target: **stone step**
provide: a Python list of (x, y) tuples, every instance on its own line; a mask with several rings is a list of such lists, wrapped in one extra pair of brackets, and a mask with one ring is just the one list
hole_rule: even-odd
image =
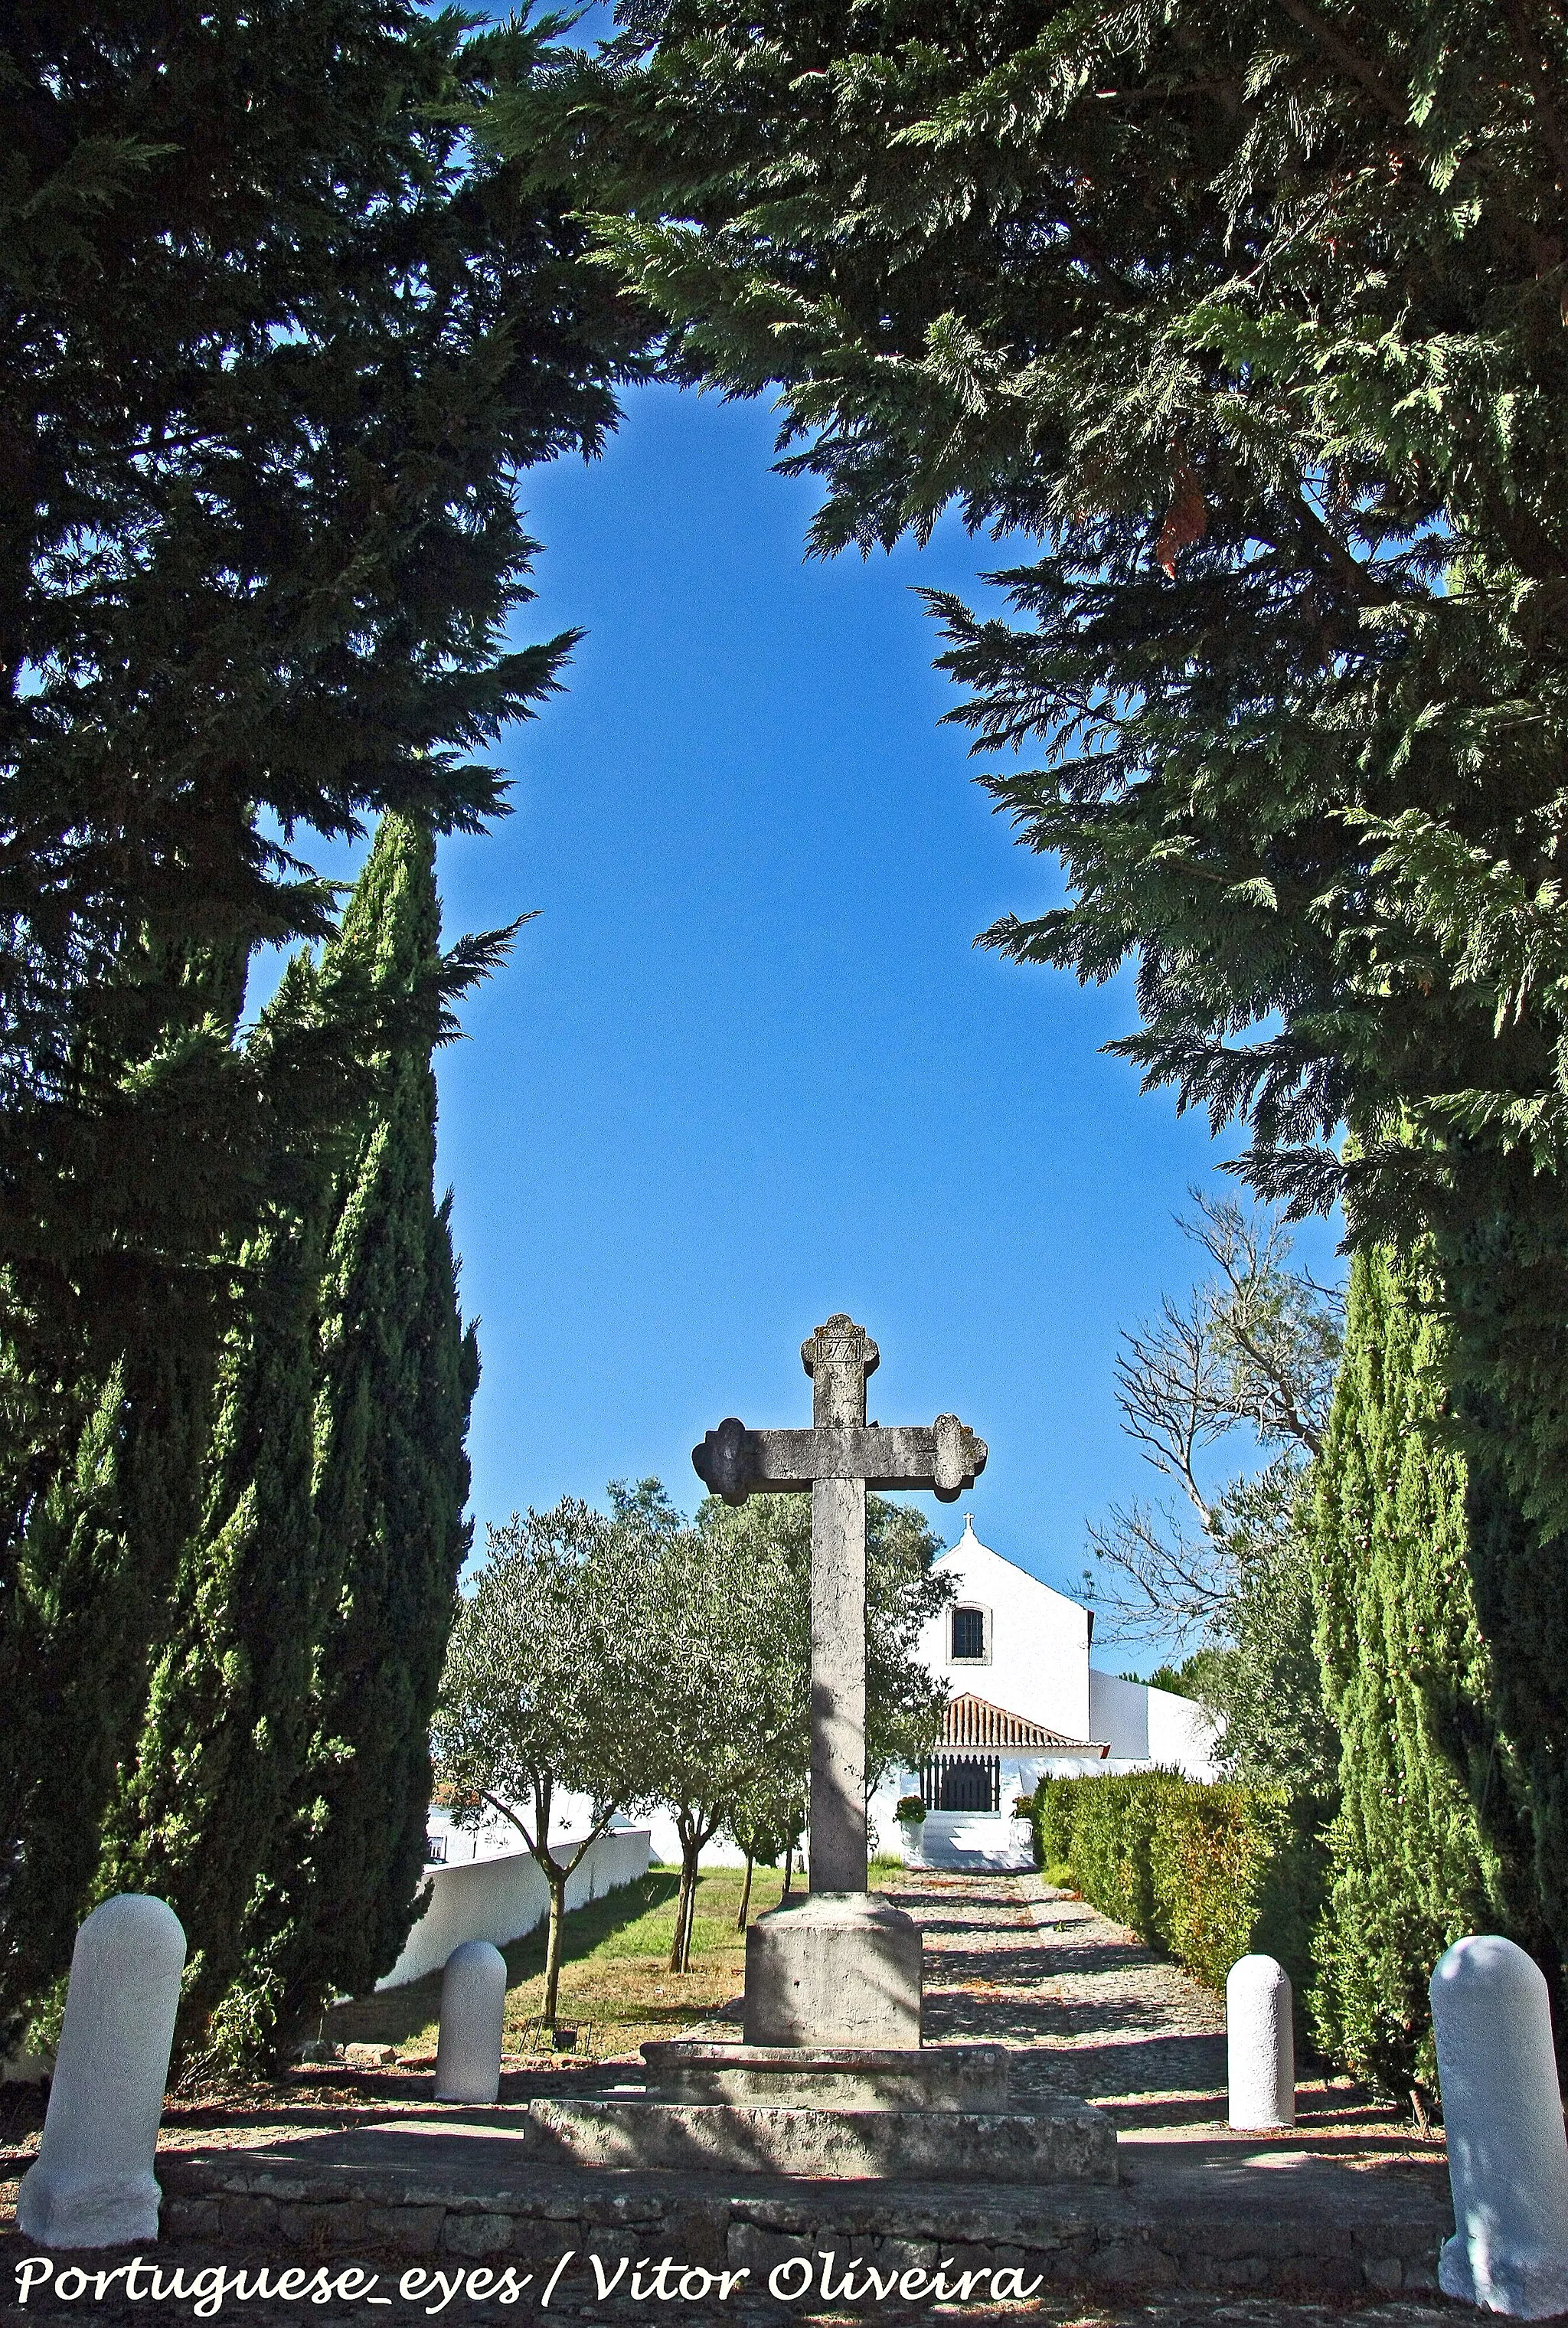
[(932, 2181), (965, 2184), (1114, 2183), (1117, 2138), (1110, 2120), (1088, 2105), (1066, 2099), (1030, 2112), (793, 2107), (762, 2104), (687, 2104), (633, 2094), (532, 2102), (528, 2106), (529, 2145), (538, 2154), (583, 2167), (702, 2173), (751, 2172), (814, 2179)]
[[(549, 2165), (530, 2152), (521, 2110), (502, 2107), (464, 2117), (413, 2117), (242, 2149), (159, 2154), (164, 2203), (160, 2239), (177, 2249), (205, 2242), (226, 2256), (390, 2258), (389, 2286), (404, 2261), (513, 2263), (534, 2275), (534, 2295), (571, 2254), (550, 2311), (618, 2317), (599, 2297), (589, 2258), (675, 2258), (684, 2267), (746, 2272), (726, 2315), (751, 2308), (775, 2324), (831, 2269), (836, 2286), (851, 2259), (862, 2286), (866, 2268), (931, 2276), (1018, 2269), (1010, 2295), (1160, 2295), (1175, 2291), (1354, 2302), (1435, 2294), (1438, 2246), (1453, 2227), (1443, 2170), (1357, 2155), (1330, 2159), (1285, 2139), (1259, 2148), (1244, 2140), (1130, 2141), (1122, 2146), (1120, 2184), (1064, 2182), (1037, 2189), (639, 2173), (609, 2173)], [(899, 2308), (865, 2295), (864, 2309), (885, 2320)], [(993, 2295), (989, 2279), (970, 2289), (971, 2304)], [(631, 2305), (626, 2316), (646, 2321), (653, 2305)], [(922, 2300), (912, 2280), (898, 2304)]]
[(686, 2039), (646, 2042), (642, 2047), (650, 2096), (662, 2101), (688, 2104), (769, 2104), (839, 2108), (1009, 2112), (1010, 2054), (1005, 2046), (976, 2044), (916, 2048), (772, 2047)]

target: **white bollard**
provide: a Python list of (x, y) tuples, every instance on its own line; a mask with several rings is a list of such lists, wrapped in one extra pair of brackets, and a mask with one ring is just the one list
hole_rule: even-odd
[(185, 1936), (177, 1917), (163, 1901), (147, 1895), (124, 1894), (105, 1901), (82, 1922), (74, 1947), (63, 2023), (38, 2158), (21, 2182), (16, 2222), (27, 2238), (45, 2247), (95, 2248), (156, 2239), (161, 2192), (153, 2169), (186, 1950)]
[(1265, 1954), (1251, 1954), (1235, 1962), (1226, 1982), (1227, 2062), (1229, 2098), (1228, 2123), (1233, 2129), (1251, 2131), (1291, 2126), (1295, 2122), (1295, 2082), (1291, 1983), (1279, 1962)]
[(474, 1940), (459, 1945), (447, 1958), (443, 1978), (435, 2086), (435, 2098), (470, 2104), (493, 2104), (498, 2095), (507, 1972), (502, 1951), (487, 1941)]
[(1533, 2320), (1568, 2311), (1568, 2154), (1545, 1977), (1524, 1950), (1501, 1936), (1469, 1936), (1449, 1948), (1432, 1974), (1431, 1995), (1456, 2229), (1441, 2248), (1438, 2280), (1444, 2294), (1487, 2310)]

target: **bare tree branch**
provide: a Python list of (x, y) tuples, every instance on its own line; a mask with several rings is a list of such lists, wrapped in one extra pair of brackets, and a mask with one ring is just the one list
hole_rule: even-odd
[(1084, 1574), (1084, 1591), (1094, 1607), (1098, 1637), (1108, 1642), (1145, 1638), (1154, 1629), (1180, 1647), (1210, 1632), (1235, 1582), (1233, 1569), (1212, 1535), (1192, 1535), (1183, 1530), (1179, 1510), (1138, 1504), (1113, 1507), (1105, 1524), (1091, 1523), (1087, 1533), (1097, 1566)]
[[(1087, 1528), (1094, 1563), (1084, 1585), (1107, 1640), (1160, 1635), (1177, 1644), (1224, 1635), (1225, 1615), (1259, 1541), (1256, 1510), (1272, 1510), (1288, 1475), (1298, 1476), (1319, 1454), (1341, 1344), (1342, 1295), (1291, 1264), (1292, 1236), (1277, 1216), (1193, 1189), (1194, 1213), (1178, 1224), (1216, 1266), (1182, 1304), (1167, 1296), (1156, 1318), (1123, 1333), (1115, 1374), (1123, 1425), (1152, 1468), (1178, 1486), (1198, 1525), (1196, 1535), (1179, 1506), (1129, 1504)], [(1202, 1460), (1210, 1449), (1239, 1431), (1273, 1459), (1257, 1481), (1244, 1473), (1214, 1488), (1202, 1476)], [(1272, 1481), (1269, 1497), (1254, 1492)]]

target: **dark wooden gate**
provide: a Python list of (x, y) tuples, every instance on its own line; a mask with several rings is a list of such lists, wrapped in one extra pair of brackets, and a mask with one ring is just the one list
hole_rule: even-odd
[(922, 1765), (922, 1798), (928, 1809), (954, 1812), (996, 1812), (1000, 1804), (1000, 1757), (997, 1755), (965, 1755), (944, 1754)]

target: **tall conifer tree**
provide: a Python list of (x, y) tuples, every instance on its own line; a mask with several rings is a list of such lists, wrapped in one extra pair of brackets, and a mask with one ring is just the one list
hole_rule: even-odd
[(334, 1989), (357, 1993), (392, 1966), (413, 1918), (430, 1788), (428, 1732), (455, 1606), (456, 1579), (468, 1548), (466, 1427), (479, 1372), (476, 1332), (460, 1319), (447, 1199), (435, 1197), (437, 1095), (431, 1049), (451, 1028), (436, 999), (467, 983), (497, 958), (502, 938), (475, 941), (441, 956), (433, 834), (421, 819), (388, 814), (322, 972), (325, 988), (347, 971), (366, 972), (381, 991), (426, 1002), (423, 1034), (384, 1062), (384, 1078), (336, 1188), (321, 1294), (321, 1360), (315, 1418), (321, 1619), (309, 1744), (291, 1819), (252, 1927), (252, 1982), (273, 1983), (286, 2011), (299, 2011)]
[(1426, 1978), (1443, 1948), (1467, 1930), (1504, 1930), (1552, 1966), (1496, 1713), (1493, 1663), (1479, 1621), (1469, 1562), (1476, 1493), (1447, 1420), (1444, 1332), (1432, 1313), (1432, 1283), (1416, 1264), (1373, 1248), (1353, 1262), (1343, 1358), (1319, 1469), (1315, 1572), (1319, 1647), (1329, 1713), (1341, 1738), (1340, 1807), (1329, 1830), (1329, 1892), (1317, 1941), (1319, 1975), (1311, 2004), (1328, 2050), (1401, 2098), (1413, 2081), (1436, 2089)]
[[(324, 1237), (332, 1181), (330, 1142), (278, 1155), (262, 1222), (237, 1255), (238, 1300), (220, 1363), (200, 1524), (187, 1543), (175, 1582), (168, 1636), (154, 1663), (144, 1734), (108, 1822), (99, 1891), (149, 1890), (166, 1899), (182, 1919), (189, 1942), (185, 2021), (198, 2028), (234, 1980), (241, 1960), (243, 1923), (293, 1799), (306, 1741), (314, 1647), (321, 1625), (319, 1535), (315, 1510), (315, 1419)], [(320, 978), (305, 954), (292, 962), (250, 1047), (264, 1069), (277, 1039), (320, 1018)]]
[[(250, 951), (331, 930), (331, 893), (277, 836), (343, 835), (390, 807), (473, 831), (499, 809), (504, 788), (484, 747), (550, 686), (569, 641), (513, 644), (531, 550), (512, 490), (521, 467), (602, 442), (636, 323), (599, 271), (578, 263), (585, 234), (565, 202), (468, 134), (476, 106), (541, 68), (549, 27), (472, 23), (405, 0), (326, 0), (215, 14), (137, 0), (59, 0), (0, 17), (0, 2038), (62, 1967), (100, 1860), (100, 1822), (119, 1768), (133, 1761), (180, 1568), (213, 1545), (212, 1380), (231, 1416), (239, 1362), (226, 1338), (236, 1265), (281, 1269), (269, 1185), (282, 1112), (296, 1113), (294, 1153), (348, 1121), (360, 1060), (383, 1045), (352, 1009), (334, 1006), (335, 1062), (312, 1026), (271, 1080), (232, 1034)], [(191, 1735), (171, 1647), (155, 1721)]]

